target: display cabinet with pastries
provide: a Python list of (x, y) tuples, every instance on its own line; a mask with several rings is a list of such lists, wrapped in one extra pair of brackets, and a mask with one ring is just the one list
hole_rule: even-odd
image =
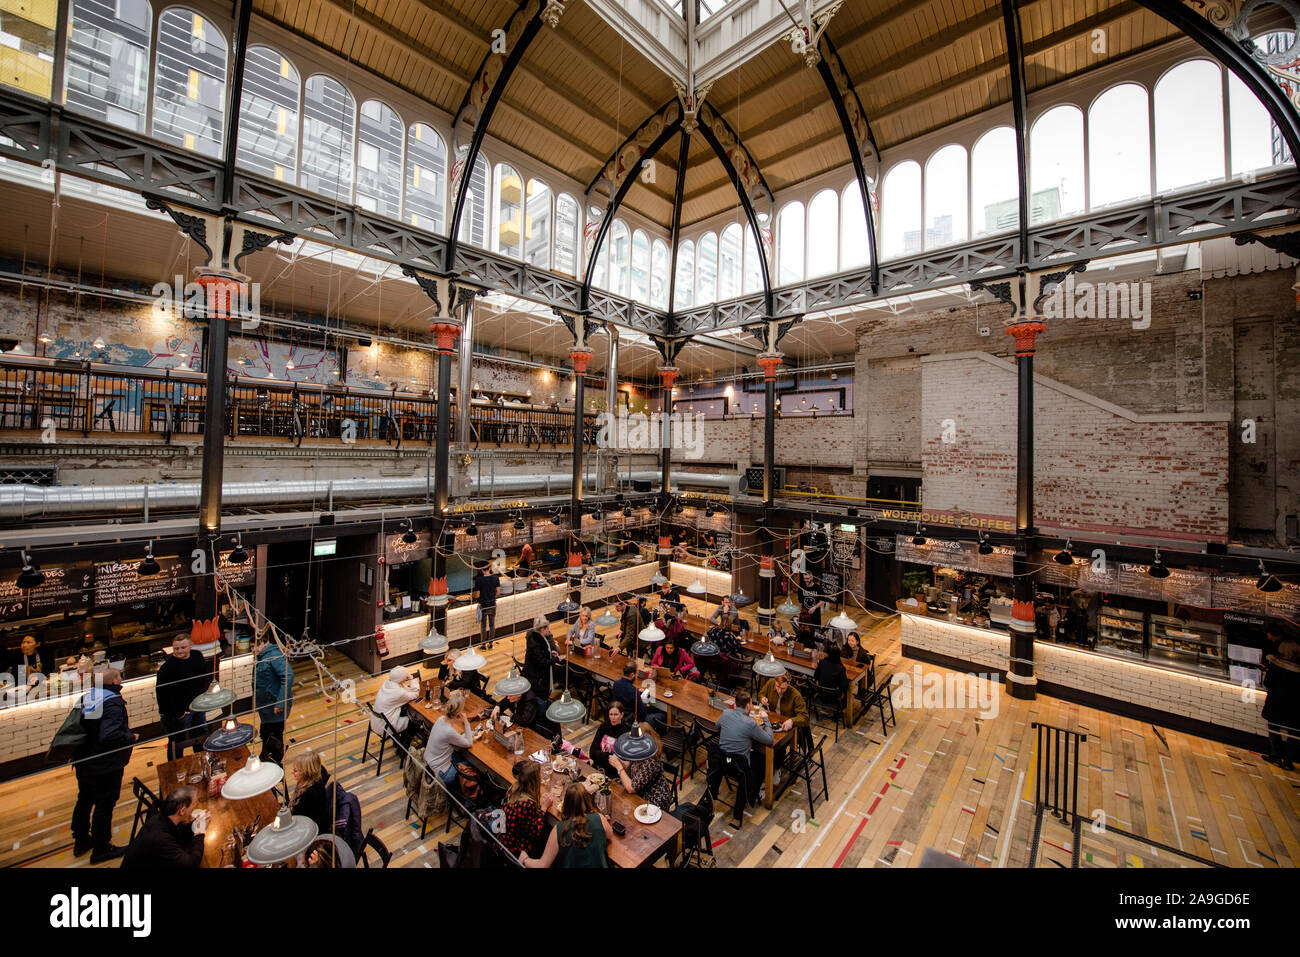
[(1144, 613), (1106, 606), (1099, 611), (1097, 622), (1097, 633), (1096, 650), (1140, 659), (1144, 657), (1145, 625)]
[(1154, 614), (1151, 617), (1149, 660), (1200, 673), (1221, 676), (1227, 673), (1227, 659), (1223, 629), (1218, 625)]

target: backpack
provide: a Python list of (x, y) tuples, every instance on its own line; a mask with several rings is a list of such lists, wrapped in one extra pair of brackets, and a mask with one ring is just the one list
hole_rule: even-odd
[(63, 764), (69, 762), (78, 750), (88, 740), (90, 728), (84, 723), (81, 703), (77, 702), (70, 710), (48, 748), (46, 757), (47, 763)]

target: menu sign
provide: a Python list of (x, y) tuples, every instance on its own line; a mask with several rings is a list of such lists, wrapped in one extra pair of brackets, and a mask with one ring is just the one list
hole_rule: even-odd
[(156, 558), (160, 566), (160, 573), (150, 576), (141, 576), (137, 571), (140, 561), (135, 559), (121, 562), (97, 563), (94, 585), (94, 605), (101, 607), (130, 604), (179, 596), (188, 593), (192, 587), (188, 566), (182, 563), (181, 558)]
[(818, 581), (818, 591), (822, 597), (838, 600), (843, 587), (843, 577), (837, 572), (823, 572)]
[(1118, 565), (1116, 591), (1122, 594), (1159, 601), (1186, 604), (1202, 607), (1210, 607), (1212, 600), (1212, 577), (1205, 573), (1184, 569), (1169, 568), (1169, 578), (1157, 579), (1149, 576), (1149, 565), (1121, 562)]
[(1108, 593), (1117, 591), (1118, 568), (1116, 563), (1095, 561), (1090, 557), (1075, 556), (1072, 565), (1057, 564), (1054, 557), (1060, 552), (1044, 552), (1034, 557), (1039, 566), (1036, 576), (1037, 580), (1041, 583)]
[(914, 544), (909, 536), (900, 533), (896, 538), (895, 554), (898, 561), (947, 567), (959, 570), (994, 576), (1009, 577), (1013, 575), (1014, 548), (996, 545), (990, 555), (979, 555), (978, 543), (932, 539), (921, 545)]
[(1242, 612), (1279, 617), (1295, 617), (1300, 614), (1300, 585), (1283, 582), (1281, 590), (1273, 593), (1260, 592), (1256, 587), (1258, 576), (1222, 574), (1213, 576), (1212, 587), (1213, 607), (1236, 610)]
[(69, 567), (53, 567), (42, 570), (47, 578), (40, 587), (24, 591), (16, 587), (20, 569), (7, 570), (0, 574), (0, 620), (12, 620), (56, 614), (88, 608), (93, 597), (95, 570), (94, 565), (78, 565)]
[(725, 571), (731, 571), (732, 534), (728, 531), (720, 531), (715, 534), (716, 552), (716, 568)]
[(858, 558), (858, 537), (856, 532), (847, 532), (838, 529), (833, 535), (832, 544), (832, 562), (837, 566), (858, 568), (860, 564)]
[(250, 556), (244, 563), (236, 564), (229, 562), (230, 551), (220, 553), (218, 567), (218, 578), (222, 583), (235, 588), (253, 585), (256, 579), (255, 560), (255, 551), (250, 550), (246, 553)]
[(402, 540), (405, 532), (400, 532), (386, 536), (384, 553), (386, 563), (390, 565), (398, 565), (420, 560), (428, 557), (432, 542), (431, 532), (427, 529), (415, 533), (417, 539), (409, 544)]

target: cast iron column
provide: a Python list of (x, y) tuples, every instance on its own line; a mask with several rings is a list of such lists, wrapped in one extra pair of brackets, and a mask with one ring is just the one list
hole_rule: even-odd
[(774, 483), (775, 403), (775, 380), (777, 371), (782, 363), (782, 355), (774, 351), (761, 353), (756, 361), (764, 369), (765, 391), (763, 510), (762, 530), (760, 534), (760, 589), (758, 615), (760, 624), (767, 626), (771, 624), (774, 614), (774, 586), (775, 574), (774, 543), (772, 524), (775, 492)]
[[(606, 421), (612, 433), (617, 437), (618, 385), (618, 368), (619, 334), (616, 326), (609, 324), (605, 328), (609, 339), (606, 390)], [(601, 489), (616, 489), (618, 484), (618, 457), (620, 453), (617, 439), (609, 445), (605, 459), (613, 458), (613, 465), (606, 464), (608, 475), (608, 482), (603, 476), (600, 480)]]
[(1040, 317), (1028, 316), (1014, 319), (1007, 324), (1006, 332), (1016, 339), (1018, 393), (1017, 442), (1016, 551), (1012, 562), (1015, 577), (1012, 614), (1010, 664), (1007, 674), (1007, 690), (1012, 697), (1032, 700), (1036, 695), (1036, 680), (1033, 661), (1036, 630), (1034, 607), (1034, 585), (1029, 572), (1028, 555), (1035, 532), (1033, 510), (1033, 362), (1036, 336), (1046, 328)]
[(574, 368), (575, 380), (571, 496), (570, 507), (572, 544), (569, 548), (569, 571), (573, 588), (569, 595), (570, 601), (581, 605), (581, 559), (579, 556), (575, 574), (574, 556), (582, 554), (576, 548), (581, 541), (581, 532), (583, 513), (583, 458), (585, 439), (584, 405), (585, 401), (585, 375), (588, 364), (595, 354), (586, 346), (576, 346), (568, 353)]
[(679, 368), (666, 364), (658, 369), (662, 385), (661, 480), (659, 538), (657, 553), (659, 560), (659, 573), (670, 579), (670, 563), (672, 552), (671, 537), (665, 534), (664, 521), (672, 502), (671, 490), (672, 470), (672, 439), (671, 416), (673, 409), (673, 390), (676, 379), (679, 375)]
[(456, 441), (463, 447), (471, 442), (470, 422), (471, 416), (473, 320), (474, 316), (474, 297), (470, 297), (462, 307), (462, 315), (463, 327), (460, 335), (456, 427)]
[[(455, 539), (447, 516), (449, 495), (450, 396), (451, 358), (462, 329), (461, 323), (450, 320), (441, 320), (431, 323), (430, 329), (436, 338), (438, 353), (436, 429), (434, 460), (434, 524), (436, 545), (433, 561), (433, 578), (442, 580), (444, 587), (446, 578), (446, 554), (451, 551)], [(446, 634), (446, 606), (444, 602), (433, 609), (433, 626), (442, 634)]]

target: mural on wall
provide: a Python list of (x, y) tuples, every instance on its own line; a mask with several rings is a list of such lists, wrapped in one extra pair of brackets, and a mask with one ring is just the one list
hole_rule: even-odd
[(335, 352), (326, 349), (250, 339), (232, 338), (229, 345), (228, 368), (233, 374), (258, 378), (273, 378), (277, 380), (305, 382), (321, 385), (330, 385), (339, 382), (339, 361)]

